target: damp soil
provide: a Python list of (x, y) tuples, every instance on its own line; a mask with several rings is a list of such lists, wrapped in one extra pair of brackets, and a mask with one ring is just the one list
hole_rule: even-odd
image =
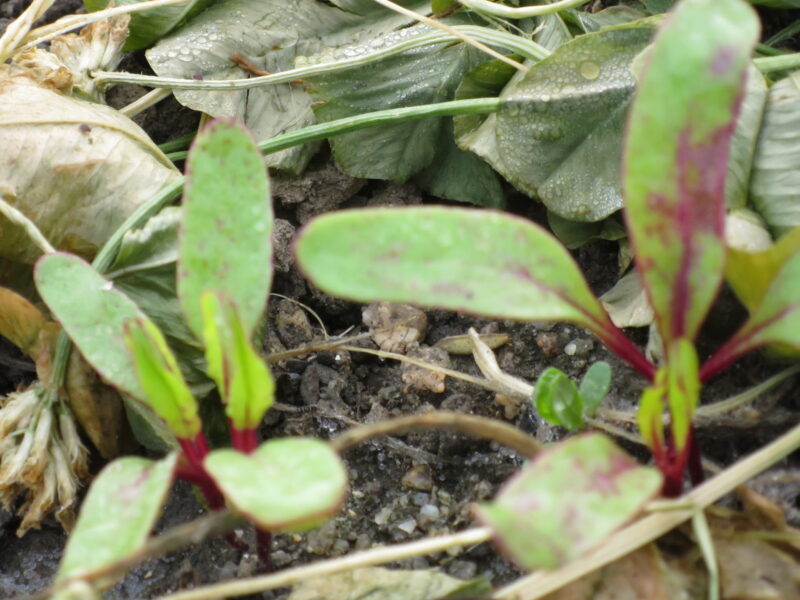
[[(472, 525), (471, 503), (492, 498), (499, 485), (519, 468), (524, 459), (496, 443), (450, 432), (429, 431), (372, 440), (347, 451), (344, 457), (350, 476), (350, 494), (340, 513), (320, 528), (305, 534), (279, 535), (274, 539), (273, 564), (278, 570), (381, 545), (415, 540), (435, 533), (459, 531)], [(435, 410), (449, 410), (504, 420), (545, 443), (559, 440), (566, 432), (537, 418), (528, 403), (515, 404), (461, 380), (447, 378), (444, 391), (432, 391), (410, 382), (402, 364), (359, 352), (328, 349), (274, 363), (280, 409), (269, 411), (261, 430), (262, 438), (303, 435), (330, 439), (355, 424)], [(412, 185), (356, 180), (340, 172), (327, 153), (321, 153), (299, 179), (274, 175), (273, 190), (276, 215), (274, 285), (263, 342), (264, 353), (280, 352), (325, 340), (327, 336), (367, 334), (362, 306), (329, 297), (313, 288), (297, 270), (289, 248), (296, 230), (316, 214), (344, 207), (424, 204), (433, 202)], [(604, 359), (613, 366), (614, 378), (606, 407), (631, 412), (645, 381), (611, 354), (589, 333), (574, 326), (484, 320), (443, 311), (426, 311), (427, 325), (419, 342), (423, 350), (446, 336), (464, 334), (471, 326), (484, 333), (507, 333), (508, 342), (496, 350), (501, 369), (532, 382), (547, 366), (556, 366), (578, 380), (593, 362)], [(116, 599), (151, 598), (173, 591), (260, 572), (255, 555), (235, 549), (219, 537), (182, 551), (137, 566), (106, 597)], [(698, 434), (703, 456), (724, 467), (768, 442), (797, 421), (799, 408), (793, 381), (787, 381), (740, 413), (702, 424)], [(55, 521), (47, 520), (41, 529), (16, 538), (17, 518), (0, 510), (0, 599), (21, 597), (45, 589), (51, 582), (67, 538)], [(460, 578), (486, 577), (499, 586), (521, 573), (487, 543), (396, 563), (405, 568), (435, 567)], [(714, 402), (745, 390), (782, 368), (757, 355), (744, 359), (704, 388), (703, 402)], [(616, 244), (599, 242), (573, 252), (595, 292), (601, 293), (610, 288), (619, 276)], [(160, 143), (195, 129), (198, 116), (169, 99), (136, 119)], [(795, 524), (800, 524), (796, 505), (800, 482), (791, 464), (785, 463), (760, 476), (754, 486), (780, 504)], [(731, 293), (722, 293), (703, 332), (701, 351), (707, 355), (745, 315)], [(164, 530), (200, 517), (205, 511), (191, 487), (179, 481), (174, 488), (157, 529)], [(6, 340), (0, 340), (0, 391), (7, 392), (32, 377), (32, 367)], [(544, 224), (547, 217), (537, 203), (507, 188), (508, 210)], [(109, 102), (120, 107), (144, 91), (127, 85), (109, 93)], [(480, 374), (470, 356), (446, 355), (450, 367), (474, 375)], [(13, 18), (27, 2), (7, 1), (0, 8), (0, 18)], [(141, 54), (132, 54), (122, 67), (134, 71), (147, 71)], [(649, 457), (641, 448), (621, 440), (621, 444), (644, 461)], [(627, 332), (642, 346), (647, 342), (646, 329)], [(75, 11), (81, 2), (56, 2), (63, 12)], [(280, 589), (253, 598), (283, 598), (288, 592)], [(356, 343), (367, 349), (378, 348), (369, 336)], [(252, 531), (242, 533), (252, 544)]]

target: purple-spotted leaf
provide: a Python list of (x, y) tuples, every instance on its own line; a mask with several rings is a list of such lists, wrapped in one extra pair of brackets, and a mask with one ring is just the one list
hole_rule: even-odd
[(624, 191), (627, 223), (640, 272), (652, 304), (664, 342), (695, 336), (717, 292), (723, 276), (725, 249), (723, 236), (725, 207), (725, 183), (730, 145), (740, 107), (748, 61), (758, 35), (758, 20), (753, 10), (743, 0), (685, 0), (679, 4), (655, 39), (630, 115), (624, 163)]
[(364, 302), (389, 301), (462, 311), (492, 317), (536, 321), (551, 320), (570, 321), (590, 329), (617, 353), (649, 375), (652, 367), (611, 321), (589, 288), (571, 256), (554, 237), (530, 221), (497, 212), (439, 207), (349, 210), (318, 217), (302, 230), (295, 248), (299, 264), (314, 283), (327, 293)]
[(204, 460), (204, 466), (224, 495), (229, 504), (263, 529), (276, 530), (291, 528), (303, 528), (314, 524), (336, 512), (343, 500), (347, 485), (347, 474), (341, 460), (328, 444), (316, 439), (299, 437), (269, 440), (249, 455), (233, 450), (225, 449), (212, 451)]
[(738, 332), (703, 365), (700, 375), (704, 382), (742, 355), (756, 348), (767, 345), (778, 344), (800, 351), (800, 253), (794, 253), (786, 261), (774, 277), (758, 305), (751, 309), (750, 317)]
[(640, 465), (605, 436), (595, 433), (576, 436), (542, 453), (505, 484), (493, 502), (477, 505), (477, 517), (495, 530), (497, 543), (514, 561), (525, 569), (552, 568), (570, 561), (602, 542), (607, 536), (631, 520), (651, 498), (659, 492), (662, 482), (661, 474), (654, 469)]
[(265, 307), (272, 276), (272, 259), (271, 234), (273, 222), (268, 179), (263, 159), (250, 134), (241, 126), (231, 121), (219, 120), (213, 122), (197, 136), (187, 159), (186, 177), (178, 265), (178, 295), (189, 326), (200, 339), (203, 326), (201, 299), (203, 292), (211, 290), (225, 293), (236, 305), (247, 334), (251, 335)]
[(162, 450), (176, 447), (175, 439), (151, 409), (143, 404), (147, 402), (147, 396), (136, 373), (134, 357), (128, 350), (125, 340), (125, 326), (129, 321), (148, 318), (133, 302), (80, 258), (65, 253), (53, 253), (43, 257), (37, 262), (34, 277), (39, 294), (87, 361), (105, 381), (126, 395), (138, 400), (125, 402), (129, 415), (133, 420), (137, 438), (149, 447)]
[(158, 461), (154, 461), (138, 457), (128, 457), (116, 460), (104, 468), (94, 481), (84, 501), (78, 521), (67, 543), (56, 579), (57, 586), (68, 580), (87, 576), (105, 568), (141, 549), (157, 519), (171, 486), (177, 454), (172, 454)]

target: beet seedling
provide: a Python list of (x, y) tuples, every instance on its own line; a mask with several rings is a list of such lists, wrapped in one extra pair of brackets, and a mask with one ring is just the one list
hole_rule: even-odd
[[(88, 361), (111, 384), (135, 402), (127, 403), (140, 432), (182, 450), (156, 462), (138, 458), (122, 459), (109, 465), (92, 488), (66, 551), (58, 582), (87, 577), (142, 546), (175, 476), (197, 485), (212, 509), (231, 507), (257, 526), (260, 558), (268, 562), (271, 531), (310, 526), (336, 511), (346, 490), (346, 472), (336, 453), (323, 441), (306, 438), (274, 439), (259, 445), (256, 432), (274, 399), (274, 381), (251, 341), (265, 306), (271, 280), (271, 235), (273, 219), (265, 165), (249, 133), (235, 123), (217, 120), (199, 135), (189, 156), (177, 261), (178, 298), (189, 326), (205, 350), (208, 375), (217, 385), (229, 424), (233, 449), (210, 450), (203, 430), (198, 403), (161, 331), (130, 299), (79, 258), (63, 253), (51, 253), (38, 261), (35, 277), (39, 293)], [(97, 506), (114, 506), (113, 510), (98, 513)]]
[[(687, 463), (695, 483), (703, 476), (691, 423), (703, 383), (743, 354), (761, 346), (778, 343), (800, 348), (800, 254), (784, 260), (741, 330), (701, 367), (693, 342), (722, 282), (726, 255), (724, 186), (731, 138), (736, 125), (748, 63), (758, 32), (758, 22), (751, 8), (740, 0), (683, 0), (667, 20), (645, 58), (645, 66), (629, 119), (625, 147), (624, 182), (626, 223), (638, 269), (652, 305), (665, 349), (665, 361), (659, 366), (653, 365), (610, 319), (589, 288), (571, 256), (547, 231), (525, 220), (496, 212), (437, 207), (345, 211), (317, 218), (303, 229), (295, 248), (299, 263), (315, 284), (329, 293), (365, 302), (382, 301), (404, 302), (524, 321), (570, 321), (593, 332), (610, 349), (652, 382), (640, 402), (639, 425), (665, 478), (665, 494), (679, 495)], [(669, 431), (664, 430), (663, 413), (669, 414)]]

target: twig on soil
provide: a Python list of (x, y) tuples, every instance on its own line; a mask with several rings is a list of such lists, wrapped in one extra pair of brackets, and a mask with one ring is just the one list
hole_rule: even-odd
[(447, 411), (437, 411), (424, 414), (406, 416), (354, 428), (333, 439), (330, 445), (338, 452), (342, 452), (362, 442), (379, 436), (413, 430), (436, 428), (461, 432), (493, 440), (512, 449), (522, 456), (528, 458), (538, 453), (543, 448), (539, 442), (512, 426), (497, 420)]
[(404, 544), (376, 548), (351, 554), (343, 557), (285, 570), (279, 573), (222, 583), (162, 596), (156, 600), (204, 600), (247, 595), (294, 584), (308, 579), (373, 565), (384, 564), (412, 557), (425, 555), (455, 547), (472, 545), (482, 543), (490, 539), (493, 531), (487, 527), (480, 527), (453, 534), (432, 537)]
[(162, 89), (155, 89), (148, 92), (129, 104), (119, 109), (120, 113), (130, 118), (140, 113), (161, 101), (172, 95), (172, 90), (168, 88)]

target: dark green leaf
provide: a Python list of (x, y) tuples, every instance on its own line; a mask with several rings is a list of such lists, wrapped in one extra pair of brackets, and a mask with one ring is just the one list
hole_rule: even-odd
[(610, 365), (604, 361), (599, 361), (592, 364), (585, 374), (579, 387), (579, 392), (583, 402), (583, 414), (588, 417), (593, 417), (610, 389), (611, 384), (612, 372)]

